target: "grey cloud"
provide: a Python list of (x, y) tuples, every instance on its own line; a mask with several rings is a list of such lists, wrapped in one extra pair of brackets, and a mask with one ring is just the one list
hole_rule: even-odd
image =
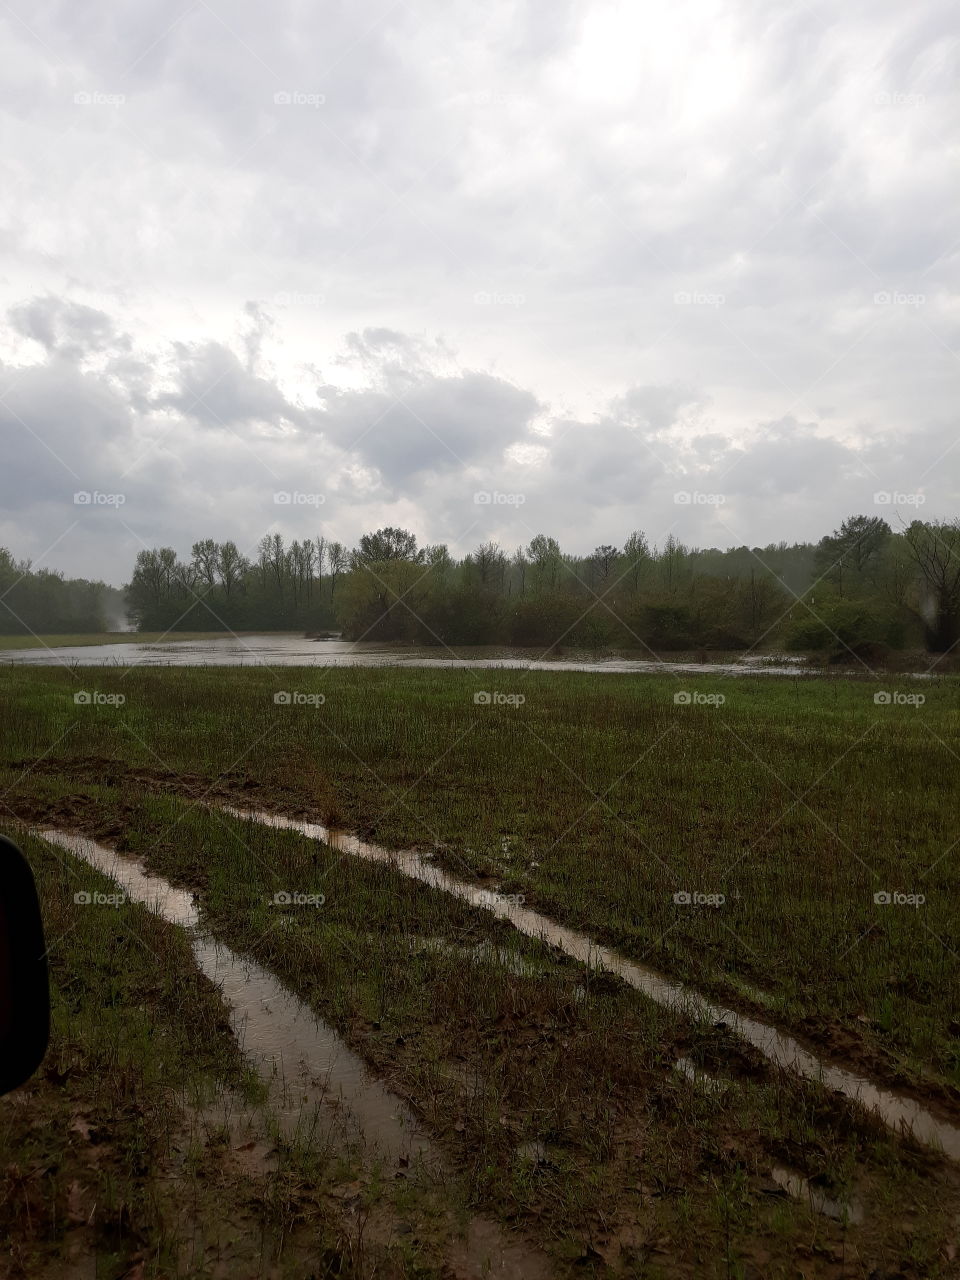
[(235, 427), (257, 422), (279, 425), (284, 422), (304, 422), (304, 412), (287, 400), (276, 384), (246, 369), (233, 351), (222, 343), (210, 341), (202, 344), (174, 343), (173, 374), (176, 390), (157, 395), (154, 402), (156, 408), (175, 410), (207, 427)]
[(80, 372), (76, 366), (55, 356), (43, 365), (4, 368), (0, 374), (0, 429), (4, 443), (5, 464), (0, 470), (0, 496), (6, 507), (23, 511), (35, 503), (55, 502), (65, 510), (71, 507), (73, 493), (84, 488), (104, 487), (103, 480), (114, 470), (113, 453), (129, 436), (131, 417), (125, 400), (100, 376)]
[(867, 474), (864, 465), (856, 450), (818, 434), (816, 424), (789, 417), (778, 422), (762, 424), (759, 438), (747, 448), (733, 449), (719, 470), (707, 471), (700, 484), (707, 490), (713, 484), (718, 492), (759, 497), (773, 497), (810, 492), (822, 484), (849, 484), (852, 478)]
[[(127, 6), (10, 0), (0, 19), (10, 53), (0, 304), (8, 315), (7, 369), (8, 405), (0, 422), (12, 456), (1, 480), (26, 546), (41, 549), (63, 484), (90, 464), (131, 487), (130, 518), (146, 540), (175, 540), (191, 513), (231, 537), (273, 518), (270, 487), (319, 486), (331, 496), (323, 515), (345, 540), (373, 522), (416, 523), (423, 537), (456, 539), (475, 517), (522, 540), (524, 521), (586, 545), (644, 524), (718, 542), (816, 536), (869, 496), (875, 475), (927, 475), (928, 510), (952, 514), (960, 487), (960, 447), (953, 449), (957, 333), (951, 149), (960, 120), (952, 10), (944, 0), (857, 0), (844, 7), (721, 0), (706, 30), (695, 0), (660, 9), (518, 0), (482, 10), (460, 0), (426, 14), (390, 0), (338, 0), (319, 9), (289, 1)], [(673, 505), (677, 474), (702, 487), (730, 486), (723, 518)], [(469, 497), (475, 487), (524, 489), (523, 508), (476, 513)], [(88, 526), (69, 554), (82, 572), (84, 548), (113, 566), (121, 554)], [(923, 293), (922, 306), (876, 305), (877, 290)], [(723, 295), (718, 307), (675, 302), (682, 291)], [(74, 102), (77, 90), (125, 96), (122, 104)], [(275, 102), (276, 93), (324, 95), (324, 102)], [(278, 302), (284, 293), (315, 299), (304, 307)]]
[(132, 343), (128, 335), (117, 332), (112, 319), (104, 312), (70, 300), (48, 296), (33, 298), (10, 308), (8, 314), (11, 327), (18, 333), (39, 343), (49, 352), (73, 360), (108, 351), (128, 351)]
[(509, 445), (523, 441), (540, 406), (534, 394), (483, 372), (465, 371), (455, 376), (408, 375), (407, 386), (384, 391), (343, 392), (327, 402), (326, 410), (318, 420), (331, 441), (376, 469), (390, 488), (418, 481), (425, 473), (446, 472), (464, 468), (482, 458), (497, 458)]

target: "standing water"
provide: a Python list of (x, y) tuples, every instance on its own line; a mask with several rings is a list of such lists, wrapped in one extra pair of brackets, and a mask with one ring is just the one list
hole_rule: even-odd
[[(403, 1102), (370, 1076), (362, 1060), (326, 1025), (264, 969), (207, 936), (197, 935), (192, 938), (193, 950), (199, 969), (219, 987), (230, 1008), (232, 1027), (246, 1055), (253, 1061), (260, 1075), (274, 1091), (282, 1129), (292, 1133), (310, 1112), (335, 1097), (345, 1105), (364, 1139), (390, 1162), (433, 1154), (431, 1143)], [(200, 922), (191, 893), (180, 891), (161, 878), (146, 874), (134, 859), (120, 855), (81, 835), (46, 829), (41, 837), (68, 850), (120, 884), (131, 900), (144, 904), (167, 921), (194, 930)]]
[(823, 1061), (794, 1038), (772, 1026), (709, 1001), (703, 994), (653, 969), (630, 960), (610, 948), (506, 897), (460, 880), (410, 850), (394, 851), (324, 825), (262, 812), (222, 807), (233, 816), (281, 829), (292, 830), (339, 850), (365, 859), (394, 866), (405, 875), (489, 911), (524, 934), (548, 943), (582, 964), (607, 970), (661, 1005), (678, 1010), (695, 1019), (724, 1024), (777, 1065), (824, 1084), (877, 1113), (892, 1130), (911, 1133), (914, 1138), (960, 1161), (960, 1129), (935, 1116), (915, 1100), (895, 1093), (850, 1070)]
[(446, 646), (414, 646), (369, 641), (317, 640), (295, 635), (260, 635), (238, 636), (227, 634), (196, 640), (168, 640), (153, 643), (133, 638), (128, 642), (0, 650), (0, 662), (20, 665), (107, 666), (130, 668), (141, 666), (255, 666), (269, 669), (285, 666), (463, 668), (593, 672), (597, 673), (736, 674), (795, 676), (808, 672), (797, 655), (761, 656), (751, 655), (718, 662), (662, 661), (645, 654), (639, 657), (621, 654), (557, 657), (541, 648), (506, 648), (495, 646), (452, 649)]
[[(404, 1102), (371, 1077), (362, 1061), (334, 1031), (264, 969), (211, 938), (197, 934), (191, 940), (198, 967), (219, 987), (228, 1006), (235, 1035), (270, 1089), (270, 1101), (285, 1136), (314, 1135), (321, 1106), (333, 1096), (345, 1106), (361, 1137), (384, 1160), (407, 1164), (415, 1157), (441, 1171), (441, 1155)], [(130, 899), (144, 905), (169, 922), (195, 932), (200, 922), (193, 895), (148, 872), (132, 857), (122, 856), (86, 837), (50, 828), (39, 833), (43, 839), (69, 851), (121, 885)], [(551, 1273), (545, 1257), (519, 1239), (507, 1239), (495, 1222), (475, 1214), (467, 1221), (465, 1241), (453, 1247), (453, 1274), (466, 1280), (497, 1277), (501, 1280), (545, 1280)]]

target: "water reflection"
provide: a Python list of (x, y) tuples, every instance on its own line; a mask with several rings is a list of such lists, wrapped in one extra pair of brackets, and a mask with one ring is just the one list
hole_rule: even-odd
[(646, 673), (662, 671), (691, 674), (809, 675), (797, 655), (747, 655), (714, 662), (676, 661), (660, 662), (647, 655), (555, 656), (539, 648), (523, 649), (489, 646), (451, 650), (440, 647), (416, 647), (382, 643), (316, 640), (294, 635), (256, 635), (235, 637), (227, 635), (195, 640), (170, 640), (160, 643), (131, 642), (0, 651), (0, 662), (22, 665), (107, 666), (292, 666), (466, 668), (517, 670), (566, 670), (601, 673)]
[[(273, 1106), (281, 1129), (289, 1138), (311, 1131), (317, 1124), (321, 1106), (344, 1103), (360, 1137), (390, 1162), (432, 1154), (432, 1145), (406, 1105), (370, 1075), (361, 1059), (328, 1026), (263, 968), (209, 937), (194, 936), (191, 943), (198, 966), (220, 989), (230, 1011), (231, 1024), (241, 1046), (271, 1090)], [(43, 830), (42, 838), (69, 851), (121, 885), (130, 900), (144, 905), (169, 922), (195, 930), (200, 916), (192, 895), (149, 873), (134, 858), (119, 854), (86, 837), (59, 830)]]
[(599, 944), (585, 934), (566, 927), (532, 909), (517, 904), (513, 898), (458, 879), (412, 850), (391, 850), (342, 831), (285, 816), (224, 806), (225, 813), (279, 829), (296, 831), (346, 853), (391, 866), (425, 885), (451, 894), (473, 906), (484, 908), (522, 933), (550, 944), (584, 965), (609, 971), (662, 1006), (676, 1009), (697, 1020), (723, 1025), (758, 1049), (768, 1060), (847, 1096), (875, 1112), (895, 1131), (904, 1131), (960, 1162), (960, 1129), (936, 1117), (914, 1099), (887, 1090), (866, 1077), (823, 1060), (786, 1033), (773, 1026), (712, 1002), (699, 991)]

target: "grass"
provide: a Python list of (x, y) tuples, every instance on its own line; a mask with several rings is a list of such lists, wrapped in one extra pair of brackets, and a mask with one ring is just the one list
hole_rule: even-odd
[[(72, 897), (78, 889), (115, 891), (116, 885), (5, 824), (5, 832), (21, 840), (38, 882), (48, 941), (53, 1010), (51, 1046), (39, 1075), (0, 1104), (0, 1168), (3, 1172), (4, 1275), (33, 1277), (69, 1258), (79, 1270), (96, 1258), (97, 1276), (122, 1276), (141, 1265), (147, 1274), (179, 1275), (182, 1255), (196, 1249), (202, 1255), (223, 1216), (233, 1214), (237, 1231), (241, 1219), (254, 1257), (264, 1242), (241, 1198), (254, 1189), (217, 1168), (217, 1144), (197, 1117), (231, 1092), (244, 1099), (255, 1094), (215, 990), (197, 972), (186, 938), (142, 909), (77, 906)], [(194, 1147), (193, 1172), (179, 1176), (179, 1190), (194, 1206), (186, 1213), (169, 1176), (180, 1148)]]
[[(912, 1275), (946, 1274), (956, 1175), (933, 1157), (921, 1157), (812, 1085), (776, 1078), (715, 1029), (693, 1026), (612, 983), (594, 982), (480, 912), (291, 834), (269, 831), (211, 814), (188, 799), (228, 797), (359, 828), (388, 844), (428, 846), (459, 875), (495, 876), (506, 889), (697, 985), (758, 1009), (889, 1080), (911, 1079), (953, 1107), (958, 1077), (956, 864), (951, 855), (959, 692), (956, 681), (699, 679), (483, 671), (183, 669), (0, 671), (0, 788), (7, 813), (87, 829), (142, 855), (153, 868), (195, 888), (218, 933), (287, 980), (410, 1100), (451, 1152), (474, 1207), (520, 1225), (553, 1252), (557, 1266), (629, 1266), (646, 1275), (788, 1275), (790, 1257), (810, 1255), (810, 1275), (861, 1275), (914, 1258)], [(873, 1209), (863, 1227), (843, 1229), (766, 1192), (770, 1162), (788, 1163), (831, 1187), (854, 1187)], [(728, 1079), (722, 1108), (669, 1070), (679, 1052), (693, 1054)], [(324, 910), (278, 914), (267, 901), (278, 888), (308, 890), (322, 884)], [(879, 889), (925, 894), (922, 907), (876, 905)], [(696, 907), (673, 901), (678, 890), (725, 895), (723, 907)], [(477, 690), (523, 693), (522, 705), (475, 703)], [(873, 702), (877, 689), (925, 694), (924, 704)], [(76, 689), (124, 695), (124, 703), (73, 704)], [(324, 695), (322, 705), (273, 702), (277, 689)], [(724, 695), (724, 704), (673, 702), (676, 691)], [(522, 1155), (527, 1143), (543, 1143), (545, 1164)], [(490, 958), (505, 946), (518, 960), (508, 967)]]
[[(144, 782), (202, 791), (209, 787), (367, 832), (386, 844), (434, 846), (459, 874), (491, 874), (547, 911), (724, 998), (755, 1002), (826, 1045), (838, 1044), (893, 1080), (932, 1071), (951, 1089), (960, 1084), (960, 1042), (952, 993), (960, 979), (955, 907), (960, 875), (951, 851), (958, 787), (960, 701), (957, 681), (699, 679), (508, 672), (300, 669), (214, 671), (193, 668), (167, 672), (0, 671), (0, 694), (11, 711), (0, 731), (0, 763), (11, 762), (10, 784), (38, 756), (42, 769), (100, 776), (139, 770)], [(124, 694), (123, 706), (73, 706), (72, 692), (89, 687)], [(496, 684), (526, 697), (521, 706), (474, 704), (474, 692)], [(924, 705), (875, 705), (874, 693), (888, 685), (903, 693), (923, 691)], [(323, 705), (276, 705), (278, 682), (290, 690), (324, 695)], [(725, 895), (721, 908), (677, 905), (677, 892)], [(876, 905), (875, 893), (924, 894), (923, 907)], [(674, 704), (679, 690), (725, 696), (723, 706)]]
[[(440, 1278), (462, 1227), (464, 1196), (426, 1172), (386, 1181), (378, 1164), (337, 1130), (321, 1140), (278, 1134), (263, 1082), (250, 1069), (229, 1025), (226, 1009), (214, 986), (198, 972), (186, 934), (138, 905), (76, 904), (77, 891), (116, 893), (117, 886), (85, 864), (6, 822), (0, 830), (18, 840), (31, 862), (40, 892), (51, 969), (52, 1041), (43, 1065), (30, 1082), (0, 1102), (0, 1236), (4, 1240), (0, 1271), (14, 1280), (79, 1273), (104, 1277), (204, 1277), (217, 1274), (282, 1277), (315, 1275)], [(374, 1212), (382, 1239), (363, 1239), (363, 1223)]]
[[(613, 982), (593, 978), (488, 916), (409, 881), (391, 868), (345, 858), (300, 837), (240, 822), (179, 800), (99, 786), (69, 787), (49, 778), (36, 794), (36, 805), (53, 813), (69, 799), (79, 824), (112, 827), (118, 844), (144, 857), (155, 869), (197, 889), (209, 924), (216, 934), (274, 971), (337, 1028), (421, 1115), (447, 1151), (472, 1208), (521, 1228), (552, 1254), (557, 1272), (633, 1268), (656, 1261), (652, 1275), (726, 1276), (734, 1265), (771, 1277), (793, 1275), (794, 1258), (808, 1249), (820, 1275), (833, 1275), (838, 1257), (860, 1260), (843, 1274), (864, 1276), (910, 1249), (919, 1250), (925, 1274), (934, 1275), (960, 1201), (959, 1175), (903, 1145), (866, 1116), (861, 1117), (815, 1085), (776, 1075), (719, 1029), (694, 1025)], [(838, 1195), (853, 1193), (872, 1209), (864, 1228), (816, 1219), (805, 1204), (775, 1196), (768, 1170), (785, 1162)], [(723, 1104), (697, 1091), (670, 1068), (681, 1052), (725, 1079)], [(279, 910), (269, 902), (277, 890), (324, 893), (324, 906)], [(308, 1162), (300, 1165), (303, 1182), (288, 1213), (309, 1196)]]

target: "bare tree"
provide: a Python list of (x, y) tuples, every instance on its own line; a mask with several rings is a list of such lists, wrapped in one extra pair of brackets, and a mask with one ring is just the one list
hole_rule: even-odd
[(260, 578), (261, 587), (266, 590), (269, 580), (271, 567), (272, 547), (271, 535), (267, 534), (262, 537), (257, 545), (258, 558), (257, 563), (257, 568)]
[(204, 585), (208, 591), (212, 591), (216, 584), (220, 549), (214, 540), (209, 538), (194, 543), (192, 549), (193, 567), (198, 581)]
[(268, 563), (276, 583), (282, 608), (284, 599), (284, 589), (287, 564), (287, 560), (283, 537), (280, 533), (275, 533), (268, 541), (269, 548), (268, 557)]
[(471, 558), (481, 585), (485, 587), (491, 587), (496, 586), (502, 590), (503, 578), (507, 565), (507, 558), (500, 546), (495, 541), (490, 541), (479, 546), (473, 553)]
[(525, 556), (522, 548), (518, 548), (513, 555), (511, 562), (511, 567), (518, 580), (519, 592), (520, 596), (525, 594), (526, 572), (528, 566), (528, 562)]
[(592, 577), (595, 584), (604, 589), (617, 567), (620, 553), (617, 547), (607, 544), (600, 544), (594, 551), (588, 559)]
[(921, 574), (926, 591), (919, 610), (924, 619), (929, 647), (936, 652), (946, 652), (960, 640), (960, 519), (949, 522), (912, 522), (906, 531), (905, 536)]
[(349, 565), (349, 554), (344, 544), (338, 541), (331, 541), (327, 549), (327, 560), (330, 577), (330, 597), (332, 602), (338, 577), (346, 571)]
[(315, 572), (317, 582), (318, 592), (322, 598), (323, 571), (327, 552), (327, 545), (326, 538), (322, 535), (317, 537), (312, 545), (312, 556), (309, 570), (311, 582)]
[(227, 541), (220, 546), (218, 560), (218, 570), (225, 597), (229, 599), (237, 585), (250, 568), (249, 562), (242, 555), (233, 541)]

